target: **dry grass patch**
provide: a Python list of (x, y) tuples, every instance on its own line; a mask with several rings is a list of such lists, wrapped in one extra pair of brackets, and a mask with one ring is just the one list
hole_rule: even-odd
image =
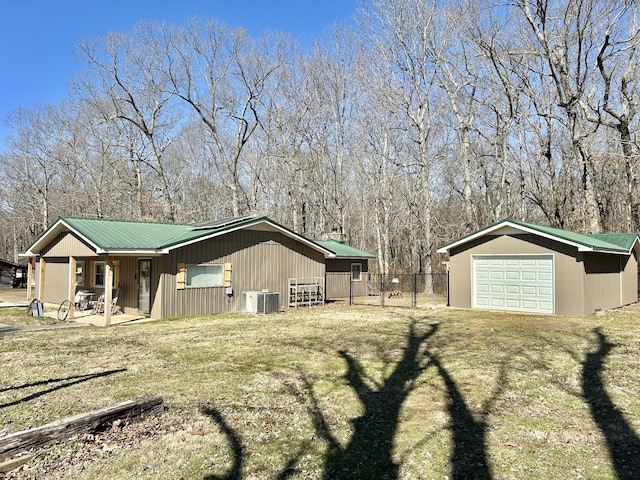
[(635, 315), (622, 311), (603, 316), (583, 318), (545, 317), (447, 309), (391, 309), (327, 306), (267, 316), (219, 315), (113, 327), (108, 329), (84, 328), (0, 336), (0, 361), (4, 367), (0, 388), (0, 431), (9, 432), (27, 428), (131, 398), (162, 394), (169, 409), (164, 415), (87, 439), (75, 439), (42, 452), (23, 469), (12, 473), (9, 478), (310, 478), (393, 478), (410, 479), (456, 477), (479, 478), (611, 478), (639, 473), (636, 452), (640, 413), (638, 368), (640, 329)]

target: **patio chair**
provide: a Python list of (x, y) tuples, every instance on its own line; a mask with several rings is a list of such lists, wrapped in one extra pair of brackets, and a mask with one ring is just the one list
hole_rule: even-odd
[[(92, 312), (94, 314), (103, 314), (105, 310), (105, 302), (104, 295), (101, 295), (98, 300), (94, 304)], [(120, 307), (117, 305), (118, 297), (113, 297), (111, 304), (111, 314), (113, 315), (121, 313)]]
[[(96, 302), (94, 302), (93, 307), (92, 314), (100, 314), (104, 313), (105, 305), (105, 294), (101, 294)], [(111, 307), (111, 315), (121, 313), (120, 308), (117, 304), (119, 292), (119, 289), (116, 289), (112, 298)]]

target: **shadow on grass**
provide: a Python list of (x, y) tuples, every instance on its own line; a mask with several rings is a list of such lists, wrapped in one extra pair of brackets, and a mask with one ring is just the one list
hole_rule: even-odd
[(203, 476), (203, 480), (237, 480), (241, 478), (241, 474), (244, 455), (244, 451), (241, 439), (237, 432), (227, 423), (221, 413), (216, 409), (210, 406), (208, 406), (201, 409), (202, 413), (208, 416), (219, 425), (231, 448), (233, 457), (233, 461), (228, 473), (221, 475), (216, 475), (212, 474)]
[[(204, 475), (203, 480), (240, 480), (242, 477), (242, 468), (245, 454), (240, 435), (227, 423), (221, 413), (213, 407), (208, 406), (201, 409), (202, 413), (210, 417), (213, 421), (217, 423), (225, 436), (231, 449), (233, 458), (232, 464), (227, 473), (219, 475), (215, 474)], [(273, 478), (277, 480), (285, 480), (296, 473), (295, 467), (306, 452), (310, 444), (306, 442), (297, 453), (290, 458), (280, 472)]]
[(609, 342), (599, 327), (593, 330), (597, 337), (597, 350), (587, 354), (583, 363), (582, 374), (582, 390), (583, 396), (589, 407), (593, 418), (605, 438), (613, 466), (619, 479), (640, 479), (640, 438), (607, 394), (603, 379), (603, 369), (606, 357), (615, 345)]
[(426, 332), (419, 334), (414, 323), (410, 325), (402, 357), (385, 381), (374, 389), (367, 385), (365, 372), (359, 362), (346, 351), (338, 352), (348, 366), (345, 378), (358, 397), (364, 408), (364, 414), (353, 421), (353, 433), (347, 445), (343, 446), (334, 435), (321, 409), (310, 384), (307, 379), (303, 379), (311, 402), (309, 409), (317, 435), (327, 442), (328, 448), (324, 464), (324, 478), (354, 479), (381, 478), (396, 479), (399, 475), (399, 465), (393, 457), (393, 444), (395, 433), (399, 424), (399, 415), (404, 401), (415, 387), (417, 379), (428, 366), (424, 361), (425, 357), (420, 350), (427, 339), (436, 333), (438, 326), (433, 324)]
[(505, 379), (504, 367), (501, 371), (497, 388), (488, 403), (483, 406), (483, 413), (480, 420), (475, 419), (462, 394), (450, 374), (440, 361), (437, 356), (432, 354), (427, 349), (426, 354), (430, 359), (430, 363), (435, 366), (445, 385), (448, 396), (447, 408), (450, 420), (450, 428), (452, 432), (453, 450), (450, 458), (452, 479), (492, 479), (487, 457), (486, 442), (487, 417), (495, 400), (504, 387)]
[[(460, 390), (448, 371), (437, 356), (429, 351), (425, 343), (438, 332), (438, 324), (431, 325), (423, 333), (419, 332), (415, 321), (409, 325), (401, 358), (394, 366), (389, 376), (380, 384), (368, 378), (362, 365), (349, 352), (342, 350), (338, 352), (346, 365), (345, 379), (360, 401), (363, 408), (363, 414), (352, 421), (352, 435), (346, 444), (340, 442), (332, 428), (308, 377), (301, 371), (301, 377), (308, 400), (307, 409), (312, 421), (316, 436), (327, 444), (324, 461), (322, 479), (398, 479), (400, 475), (401, 458), (394, 452), (394, 441), (400, 421), (400, 413), (406, 399), (418, 386), (420, 377), (429, 367), (434, 367), (445, 384), (453, 445), (453, 451), (450, 458), (452, 479), (492, 479), (486, 449), (487, 420), (496, 399), (502, 391), (506, 382), (505, 367), (501, 368), (497, 386), (489, 400), (483, 406), (479, 421), (475, 418)], [(226, 423), (219, 410), (209, 407), (201, 410), (218, 424), (226, 437), (233, 456), (233, 462), (226, 474), (204, 476), (206, 480), (240, 480), (245, 453), (240, 435)], [(284, 480), (300, 472), (297, 465), (311, 446), (310, 441), (302, 445), (297, 453), (290, 457), (275, 479)]]
[(0, 405), (0, 409), (9, 407), (30, 401), (47, 394), (81, 383), (98, 378), (104, 377), (127, 371), (127, 369), (117, 369), (91, 374), (74, 376), (57, 379), (50, 379), (17, 386), (9, 387), (0, 390), (0, 392), (23, 389), (41, 385), (48, 385), (54, 383), (60, 383), (60, 384), (44, 390), (36, 392), (20, 399)]

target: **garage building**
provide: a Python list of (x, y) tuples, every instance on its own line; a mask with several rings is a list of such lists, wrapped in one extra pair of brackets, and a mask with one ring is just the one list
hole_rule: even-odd
[(448, 253), (450, 274), (449, 303), (455, 307), (566, 315), (584, 315), (633, 303), (638, 300), (638, 258), (640, 246), (637, 234), (600, 234), (588, 235), (511, 220), (504, 220), (441, 246), (437, 253)]

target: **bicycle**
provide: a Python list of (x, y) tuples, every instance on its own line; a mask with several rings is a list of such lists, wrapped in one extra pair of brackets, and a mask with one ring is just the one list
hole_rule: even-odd
[(57, 312), (57, 320), (62, 322), (67, 320), (71, 306), (71, 302), (68, 300), (64, 300), (60, 305)]

